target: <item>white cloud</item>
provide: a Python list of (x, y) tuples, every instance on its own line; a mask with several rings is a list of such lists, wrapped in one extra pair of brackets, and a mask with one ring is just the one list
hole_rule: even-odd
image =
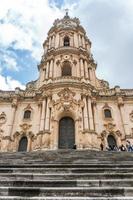
[[(61, 12), (58, 8), (49, 6), (48, 0), (39, 0), (39, 2), (35, 0), (9, 0), (11, 1), (5, 0), (1, 7), (0, 8), (0, 13), (2, 13), (0, 19), (4, 19), (4, 23), (0, 25), (0, 30), (2, 30), (0, 33), (0, 41), (1, 45), (6, 46), (12, 44), (14, 41), (14, 48), (18, 49), (22, 49), (31, 51), (33, 56), (37, 61), (39, 60), (41, 56), (36, 53), (37, 52), (36, 48), (40, 50), (40, 55), (41, 53), (41, 45), (46, 37), (47, 32), (50, 27), (52, 24), (55, 18), (61, 16)], [(36, 57), (36, 55), (38, 56), (40, 57)]]
[[(17, 51), (18, 50), (29, 50), (33, 58), (38, 62), (40, 61), (43, 50), (42, 48), (42, 44), (46, 38), (48, 30), (52, 25), (54, 19), (61, 16), (61, 11), (54, 6), (50, 8), (48, 0), (39, 0), (39, 2), (35, 0), (10, 0), (5, 0), (1, 3), (0, 10), (0, 31), (0, 46), (0, 73), (5, 69), (19, 71), (20, 66), (18, 66), (17, 60), (17, 56), (15, 56), (15, 53), (11, 53), (8, 48), (10, 47)], [(1, 74), (1, 80), (0, 89), (11, 89), (21, 84), (10, 77), (3, 77)], [(23, 65), (22, 68), (27, 66)]]
[(20, 87), (21, 89), (25, 89), (25, 86), (23, 85), (18, 81), (13, 79), (9, 76), (5, 77), (1, 75), (0, 76), (0, 89), (3, 90), (13, 90), (17, 87)]
[(4, 59), (5, 63), (7, 69), (12, 69), (10, 70), (18, 71), (19, 70), (15, 59), (11, 57), (7, 56), (9, 55), (4, 55)]
[[(111, 83), (111, 87), (118, 84), (122, 87), (132, 87), (133, 83), (132, 78), (133, 69), (132, 68), (132, 60), (133, 44), (132, 40), (133, 30), (133, 0), (94, 0), (76, 0), (65, 0), (63, 5), (61, 9), (57, 8), (53, 2), (50, 6), (48, 0), (3, 0), (0, 6), (0, 22), (1, 20), (0, 29), (0, 47), (5, 49), (5, 54), (9, 58), (4, 60), (6, 61), (8, 66), (7, 68), (11, 70), (20, 70), (16, 62), (15, 57), (8, 53), (8, 47), (11, 46), (15, 49), (27, 50), (31, 52), (32, 57), (38, 62), (40, 61), (42, 52), (43, 52), (42, 45), (47, 36), (47, 33), (53, 22), (57, 18), (62, 17), (65, 8), (70, 8), (70, 15), (74, 17), (79, 17), (81, 21), (81, 24), (86, 28), (87, 34), (90, 38), (92, 42), (92, 48), (94, 55), (94, 57), (98, 63), (98, 70), (97, 70), (99, 77), (103, 78)], [(7, 79), (2, 76), (6, 81), (2, 84), (7, 84)], [(2, 72), (2, 64), (0, 67)]]
[[(97, 72), (98, 76), (106, 80), (108, 80), (112, 87), (113, 86), (118, 84), (122, 87), (126, 88), (124, 87), (133, 88), (133, 81), (132, 76), (133, 72), (132, 65), (133, 39), (132, 41), (133, 29), (133, 0), (110, 0), (112, 1), (106, 0), (79, 0), (74, 10), (71, 4), (70, 7), (70, 13), (72, 16), (76, 16), (80, 18), (82, 24), (85, 28), (89, 37), (92, 42), (92, 50), (95, 59), (98, 63), (98, 67)], [(66, 3), (72, 3), (68, 0), (66, 0)]]

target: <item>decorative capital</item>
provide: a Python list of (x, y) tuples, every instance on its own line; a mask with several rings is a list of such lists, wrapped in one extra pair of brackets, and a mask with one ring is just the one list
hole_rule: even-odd
[(17, 98), (13, 98), (11, 106), (14, 108), (17, 108)]
[(124, 102), (122, 97), (118, 97), (118, 106), (120, 107), (124, 105)]

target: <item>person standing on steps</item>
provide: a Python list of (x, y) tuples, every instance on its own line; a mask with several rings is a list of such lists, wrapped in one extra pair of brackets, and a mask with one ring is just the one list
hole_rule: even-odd
[(102, 150), (103, 152), (104, 147), (102, 142), (100, 145), (101, 152)]

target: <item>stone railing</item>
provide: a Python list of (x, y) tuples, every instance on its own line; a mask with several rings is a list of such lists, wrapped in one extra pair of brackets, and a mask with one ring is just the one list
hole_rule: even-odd
[(63, 77), (58, 77), (53, 79), (52, 83), (59, 83), (70, 82), (73, 83), (71, 82), (78, 83), (81, 81), (81, 78), (69, 76), (61, 76)]
[(102, 96), (114, 96), (116, 93), (115, 89), (112, 89), (108, 90), (103, 90), (99, 91), (99, 95)]
[(100, 90), (99, 93), (100, 96), (117, 96), (115, 95), (120, 96), (118, 95), (123, 96), (133, 96), (133, 89), (120, 89), (118, 93), (118, 90), (117, 92), (115, 88), (107, 90)]
[(133, 96), (133, 89), (121, 89), (122, 94), (125, 94), (127, 96)]
[(0, 99), (11, 99), (15, 97), (15, 98), (18, 97), (16, 98), (22, 97), (31, 98), (36, 96), (36, 92), (33, 90), (23, 90), (19, 89), (21, 90), (7, 91), (1, 91), (0, 89)]
[(0, 98), (9, 98), (15, 95), (15, 91), (4, 91), (0, 90)]

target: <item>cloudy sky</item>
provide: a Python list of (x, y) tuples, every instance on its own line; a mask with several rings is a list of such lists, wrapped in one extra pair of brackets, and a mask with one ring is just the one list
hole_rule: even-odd
[(86, 30), (88, 36), (92, 42), (92, 52), (94, 58), (98, 64), (97, 75), (100, 79), (104, 79), (109, 81), (111, 88), (118, 84), (122, 88), (133, 88), (133, 44), (133, 0), (0, 0), (0, 90), (11, 90), (18, 86), (23, 89), (25, 84), (29, 81), (37, 79), (38, 75), (37, 66), (41, 58), (42, 52), (43, 54), (42, 44), (46, 38), (49, 29), (56, 18), (62, 18), (64, 15), (64, 9), (69, 7), (69, 15), (72, 17), (78, 17)]

